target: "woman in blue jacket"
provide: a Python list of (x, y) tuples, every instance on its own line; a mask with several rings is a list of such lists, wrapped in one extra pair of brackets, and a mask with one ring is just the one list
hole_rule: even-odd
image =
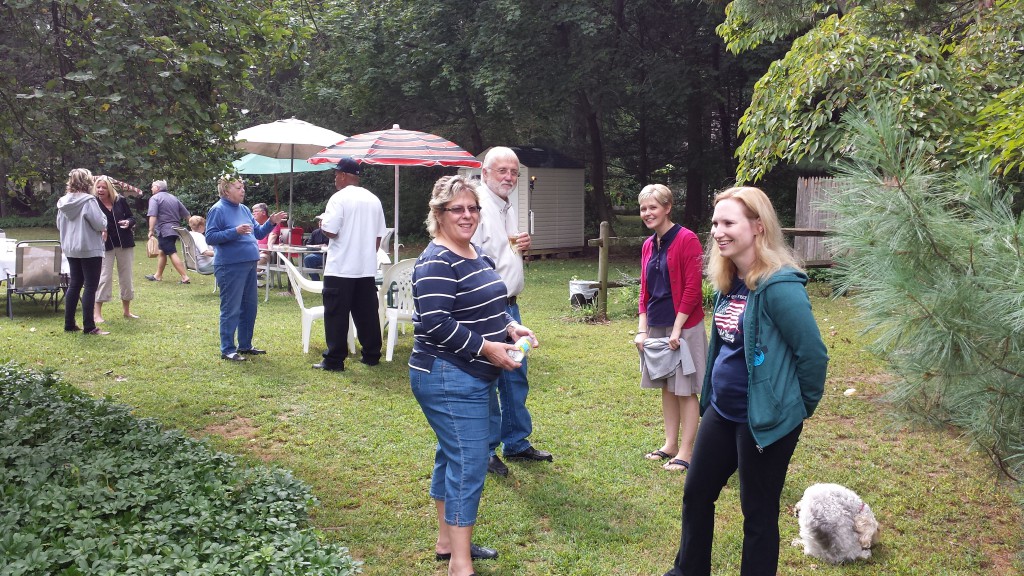
[(681, 543), (673, 568), (665, 576), (710, 575), (715, 503), (729, 478), (738, 470), (741, 508), (744, 516), (744, 535), (740, 575), (776, 575), (778, 565), (780, 500), (790, 460), (798, 441), (804, 419), (812, 415), (823, 393), (828, 357), (805, 290), (807, 276), (801, 271), (784, 240), (778, 219), (770, 200), (759, 188), (733, 187), (715, 197), (707, 274), (717, 290), (706, 374), (700, 400), (702, 418), (684, 488)]
[(257, 312), (258, 296), (256, 269), (260, 256), (257, 241), (267, 236), (276, 225), (287, 218), (286, 212), (273, 213), (262, 225), (257, 223), (250, 210), (243, 203), (245, 196), (244, 180), (233, 176), (222, 176), (218, 182), (218, 191), (220, 198), (209, 210), (206, 219), (206, 239), (208, 244), (215, 247), (214, 272), (220, 292), (220, 312), (219, 327), (222, 359), (237, 362), (247, 361), (247, 356), (266, 354), (265, 350), (254, 347), (252, 341)]

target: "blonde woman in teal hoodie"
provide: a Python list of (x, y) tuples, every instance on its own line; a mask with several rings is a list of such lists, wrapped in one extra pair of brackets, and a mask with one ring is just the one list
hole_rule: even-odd
[[(65, 304), (65, 331), (72, 332), (82, 330), (89, 335), (105, 335), (110, 333), (96, 328), (94, 313), (95, 299), (100, 276), (105, 248), (107, 220), (100, 207), (98, 200), (92, 195), (93, 177), (89, 169), (77, 168), (70, 171), (66, 186), (66, 194), (58, 200), (56, 224), (58, 228), (62, 252), (68, 259), (70, 275)], [(80, 298), (83, 314), (83, 327), (78, 327), (74, 321)]]
[(803, 420), (812, 415), (823, 393), (828, 359), (805, 287), (807, 280), (784, 241), (777, 215), (764, 192), (754, 187), (733, 187), (715, 197), (707, 271), (708, 278), (717, 290), (706, 372), (700, 399), (702, 417), (684, 487), (681, 543), (673, 568), (665, 576), (711, 575), (715, 504), (728, 479), (738, 471), (740, 504), (744, 517), (744, 536), (740, 569), (741, 576), (776, 576), (780, 537), (778, 525), (781, 495), (789, 464), (802, 430)]

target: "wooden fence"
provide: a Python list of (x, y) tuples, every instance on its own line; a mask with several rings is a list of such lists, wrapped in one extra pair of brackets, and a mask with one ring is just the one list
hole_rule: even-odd
[(793, 237), (793, 243), (796, 254), (807, 267), (816, 267), (831, 266), (832, 257), (824, 243), (824, 237), (830, 232), (833, 218), (831, 214), (821, 208), (821, 204), (825, 202), (834, 188), (834, 181), (830, 178), (800, 178), (797, 183), (796, 220), (795, 229), (786, 229), (787, 234)]

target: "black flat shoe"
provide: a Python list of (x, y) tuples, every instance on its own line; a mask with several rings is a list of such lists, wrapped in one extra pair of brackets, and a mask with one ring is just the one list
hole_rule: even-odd
[[(499, 556), (496, 550), (476, 545), (471, 543), (471, 560), (490, 560), (495, 559)], [(436, 561), (448, 561), (451, 557), (451, 553), (436, 553)]]
[(495, 455), (489, 457), (487, 472), (489, 473), (498, 475), (503, 477), (507, 477), (509, 470), (507, 466)]
[(325, 363), (325, 362), (321, 362), (312, 365), (312, 368), (327, 371), (335, 371), (340, 372), (344, 371), (344, 366), (333, 366)]
[(222, 359), (231, 361), (236, 362), (243, 362), (248, 360), (236, 352), (229, 354), (222, 354)]
[(268, 354), (266, 350), (256, 348), (244, 349), (246, 350), (238, 349), (238, 353), (249, 355), (263, 355)]
[(516, 453), (503, 453), (504, 457), (508, 460), (520, 460), (543, 461), (553, 462), (553, 457), (551, 453), (537, 449), (532, 446), (527, 449)]

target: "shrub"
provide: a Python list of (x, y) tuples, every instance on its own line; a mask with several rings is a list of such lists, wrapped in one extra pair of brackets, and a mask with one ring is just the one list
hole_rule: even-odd
[(702, 299), (704, 310), (711, 310), (714, 305), (715, 290), (712, 284), (706, 279), (702, 279)]
[[(620, 270), (618, 271), (620, 288), (619, 293), (621, 300), (635, 310), (639, 304), (639, 295), (640, 289), (639, 278), (631, 276)], [(702, 305), (705, 310), (709, 310), (713, 307), (715, 291), (713, 287), (706, 279), (702, 279)]]
[(17, 228), (35, 228), (44, 227), (53, 228), (55, 225), (55, 215), (29, 216), (25, 216), (13, 215), (0, 218), (0, 229)]
[(11, 364), (0, 366), (0, 510), (0, 574), (129, 574), (252, 575), (275, 574), (347, 576), (361, 571), (344, 547), (320, 544), (307, 523), (309, 507), (316, 503), (308, 487), (285, 470), (239, 466), (233, 457), (212, 451), (205, 444), (173, 431), (162, 431), (154, 420), (133, 418), (127, 407), (89, 397), (51, 375), (24, 371)]

